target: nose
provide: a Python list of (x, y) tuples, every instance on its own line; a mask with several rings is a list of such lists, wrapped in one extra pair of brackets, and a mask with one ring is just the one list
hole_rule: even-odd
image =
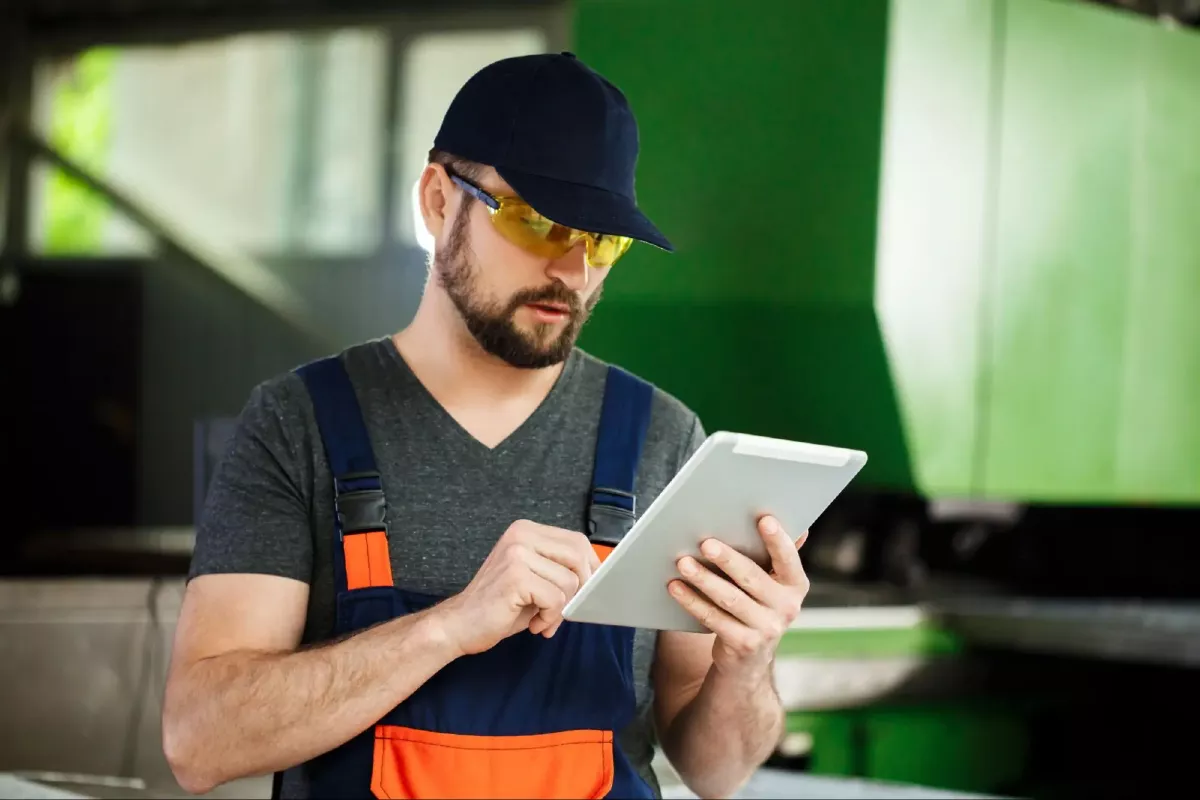
[(588, 265), (586, 259), (586, 243), (581, 240), (564, 255), (552, 261), (547, 268), (547, 274), (573, 291), (580, 292), (587, 288), (590, 278)]

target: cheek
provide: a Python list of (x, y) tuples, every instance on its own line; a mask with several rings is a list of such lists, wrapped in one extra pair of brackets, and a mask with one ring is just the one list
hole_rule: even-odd
[(611, 267), (606, 267), (602, 268), (589, 268), (589, 278), (587, 290), (587, 296), (590, 297), (598, 293), (610, 273)]
[(532, 254), (503, 237), (493, 226), (487, 216), (473, 220), (472, 231), (472, 241), (475, 245), (475, 253), (485, 272), (490, 268), (489, 279), (494, 279), (498, 282), (524, 285), (528, 280), (529, 275), (540, 271), (544, 266), (544, 260)]

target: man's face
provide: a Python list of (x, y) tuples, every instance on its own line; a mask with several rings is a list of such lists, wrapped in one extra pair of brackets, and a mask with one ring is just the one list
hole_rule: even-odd
[[(609, 269), (587, 267), (583, 242), (560, 258), (549, 260), (532, 254), (503, 238), (492, 226), (486, 206), (454, 186), (455, 200), (448, 205), (449, 229), (435, 251), (434, 268), (436, 278), (457, 309), (471, 334), (485, 351), (518, 368), (541, 368), (560, 363), (569, 355), (583, 325), (601, 295), (601, 287)], [(490, 169), (474, 183), (496, 196), (513, 195), (511, 188)]]

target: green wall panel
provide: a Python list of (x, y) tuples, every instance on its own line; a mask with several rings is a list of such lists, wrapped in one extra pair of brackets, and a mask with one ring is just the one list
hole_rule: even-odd
[(991, 0), (896, 0), (891, 6), (875, 301), (919, 490), (928, 495), (968, 495), (979, 487), (973, 480), (978, 424), (976, 385), (980, 370), (979, 302), (987, 252), (985, 234), (988, 211), (989, 156), (996, 4)]
[(1092, 5), (1056, 0), (856, 0), (847, 4), (761, 0), (736, 5), (720, 0), (579, 0), (574, 7), (574, 50), (625, 89), (642, 125), (638, 200), (679, 246), (675, 256), (638, 246), (610, 276), (604, 300), (582, 338), (583, 346), (647, 376), (698, 410), (707, 426), (863, 448), (872, 458), (855, 486), (912, 489), (929, 496), (971, 495), (1057, 502), (1200, 502), (1200, 326), (1189, 304), (1200, 295), (1200, 244), (1192, 217), (1200, 202), (1200, 105), (1200, 36)]
[[(1198, 340), (1174, 294), (1195, 290), (1196, 244), (1182, 209), (1200, 200), (1200, 187), (1179, 171), (1179, 163), (1195, 165), (1194, 142), (1200, 138), (1194, 103), (1179, 95), (1194, 78), (1178, 68), (1199, 49), (1197, 36), (1179, 37), (1149, 21), (1080, 5), (1042, 0), (1007, 0), (994, 270), (985, 300), (983, 324), (991, 324), (990, 393), (981, 399), (986, 422), (982, 446), (988, 494), (1054, 502), (1200, 500), (1195, 459), (1184, 461), (1175, 446), (1181, 436), (1196, 441), (1196, 363)], [(1186, 113), (1167, 117), (1151, 108), (1156, 101)], [(1159, 48), (1168, 41), (1176, 45), (1163, 56)]]
[(1127, 335), (1124, 342), (1116, 491), (1128, 501), (1198, 501), (1200, 495), (1200, 320), (1196, 307), (1200, 297), (1200, 48), (1200, 35), (1146, 26), (1140, 44), (1143, 73), (1135, 98), (1138, 139), (1134, 165), (1131, 265), (1127, 296)]
[(993, 323), (991, 393), (986, 402), (986, 484), (991, 493), (1047, 499), (1069, 495), (1081, 500), (1108, 496), (1114, 488), (1121, 352), (1126, 320), (1125, 297), (1130, 249), (1131, 177), (1137, 45), (1124, 16), (1097, 13), (1083, 6), (1039, 0), (1007, 0), (1006, 6), (995, 270), (981, 321)]
[(736, 4), (713, 0), (581, 0), (575, 5), (574, 50), (624, 90), (640, 120), (642, 148), (638, 174), (638, 200), (678, 246), (673, 256), (638, 247), (610, 275), (604, 299), (580, 341), (585, 348), (644, 374), (697, 409), (709, 431), (722, 428), (870, 449), (870, 461), (860, 480), (880, 485), (911, 486), (909, 463), (872, 299), (887, 12), (885, 0), (828, 3), (758, 0)]

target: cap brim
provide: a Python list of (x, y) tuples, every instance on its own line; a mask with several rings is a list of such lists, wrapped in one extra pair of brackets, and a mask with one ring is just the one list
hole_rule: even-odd
[(559, 224), (585, 231), (628, 237), (653, 245), (669, 252), (675, 251), (673, 245), (637, 207), (633, 201), (624, 196), (591, 186), (555, 180), (532, 174), (497, 167), (497, 173), (510, 185), (518, 195), (541, 214)]

